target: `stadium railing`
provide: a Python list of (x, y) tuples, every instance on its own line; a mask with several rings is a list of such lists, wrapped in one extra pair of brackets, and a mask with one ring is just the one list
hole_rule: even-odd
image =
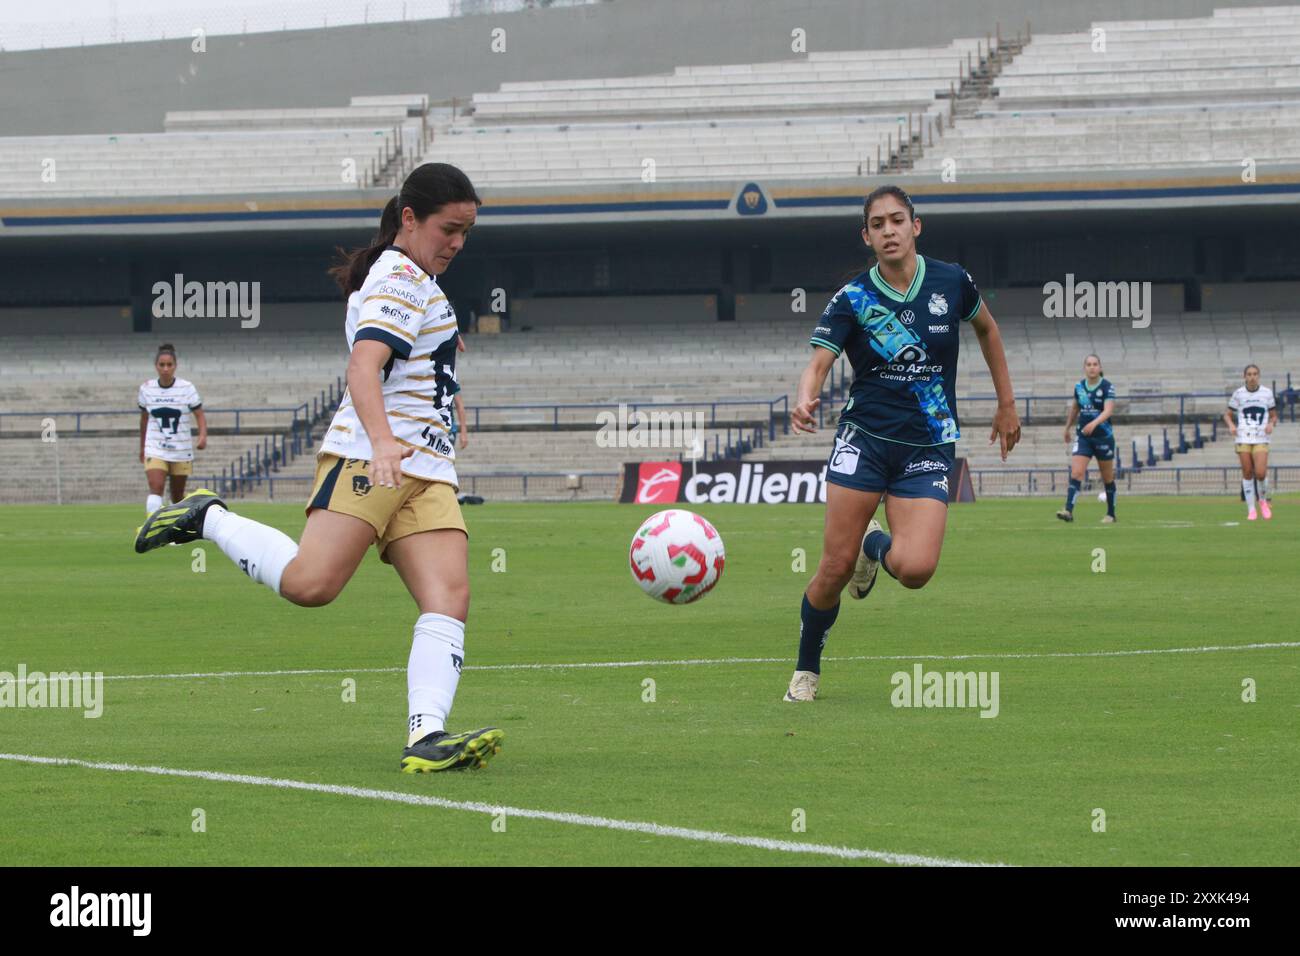
[[(1241, 488), (1240, 467), (1233, 466), (1178, 466), (1160, 469), (1127, 469), (1116, 475), (1117, 482), (1126, 493), (1145, 494), (1214, 494), (1237, 495)], [(1068, 485), (1069, 468), (1015, 468), (971, 469), (976, 496), (1044, 495), (1063, 495)], [(1280, 492), (1300, 490), (1300, 465), (1270, 465), (1273, 491)], [(1097, 482), (1090, 476), (1083, 487), (1085, 491), (1096, 490)]]
[[(89, 435), (108, 430), (131, 430), (138, 427), (139, 407), (125, 410), (64, 410), (50, 411), (0, 412), (0, 432), (5, 431), (5, 424), (14, 419), (35, 421), (33, 432), (41, 432), (47, 419), (53, 421), (56, 432), (77, 435)], [(285, 427), (278, 423), (266, 424), (246, 423), (249, 417), (290, 413), (292, 417), (289, 429), (296, 429), (308, 420), (308, 403), (295, 406), (272, 406), (237, 408), (202, 408), (208, 420), (209, 429), (229, 429), (229, 434), (242, 434), (244, 426), (261, 429)], [(89, 419), (121, 418), (121, 423), (108, 422), (101, 429), (91, 429)], [(228, 426), (213, 421), (214, 416), (219, 419), (233, 414), (233, 424)], [(62, 424), (71, 420), (71, 429)]]

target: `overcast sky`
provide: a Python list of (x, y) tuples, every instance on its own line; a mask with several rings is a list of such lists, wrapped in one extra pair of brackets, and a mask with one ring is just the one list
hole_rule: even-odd
[(186, 36), (196, 27), (202, 27), (210, 35), (290, 28), (303, 28), (384, 20), (421, 19), (446, 15), (452, 0), (233, 0), (59, 0), (44, 5), (23, 0), (0, 0), (0, 47), (9, 50)]

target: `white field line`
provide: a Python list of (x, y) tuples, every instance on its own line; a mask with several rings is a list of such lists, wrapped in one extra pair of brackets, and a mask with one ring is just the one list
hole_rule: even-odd
[[(987, 653), (948, 655), (931, 655), (927, 654), (827, 657), (822, 660), (835, 662), (1009, 660), (1100, 658), (1300, 648), (1300, 641), (1234, 645), (1076, 652), (1014, 653)], [(624, 661), (554, 663), (529, 663), (486, 665), (465, 665), (464, 670), (494, 671), (596, 669), (662, 666), (703, 666), (792, 663), (790, 657), (739, 658), (741, 657), (705, 659), (655, 659)], [(405, 673), (407, 668), (403, 667), (303, 669), (104, 675), (104, 680), (166, 680), (277, 676), (345, 675), (368, 673)]]
[(864, 859), (899, 865), (928, 866), (1000, 866), (1005, 864), (991, 864), (919, 855), (781, 840), (571, 813), (458, 801), (427, 795), (259, 776), (114, 763), (106, 763), (20, 754), (0, 753), (0, 760), (39, 765), (66, 766), (105, 771), (146, 774), (303, 791), (486, 814), (541, 820), (563, 824), (638, 833), (707, 843), (740, 846), (778, 852), (814, 855), (854, 860)]

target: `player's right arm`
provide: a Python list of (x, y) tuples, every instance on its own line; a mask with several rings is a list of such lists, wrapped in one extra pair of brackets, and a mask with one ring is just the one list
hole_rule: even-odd
[(816, 432), (815, 414), (820, 404), (820, 396), (825, 380), (837, 358), (842, 354), (848, 340), (856, 327), (856, 318), (848, 291), (850, 287), (846, 285), (833, 297), (818, 320), (809, 341), (814, 351), (800, 378), (795, 405), (791, 412), (791, 424), (795, 432)]
[(801, 376), (796, 397), (796, 403), (791, 412), (791, 425), (795, 432), (805, 432), (812, 433), (817, 430), (815, 416), (816, 411), (820, 404), (820, 395), (826, 378), (837, 356), (833, 352), (821, 347), (816, 347)]
[(1071, 443), (1072, 437), (1071, 433), (1076, 423), (1078, 414), (1078, 402), (1072, 397), (1069, 405), (1066, 426), (1065, 424), (1064, 439), (1067, 444)]
[(371, 481), (379, 486), (400, 488), (401, 474), (401, 461), (413, 453), (413, 448), (403, 448), (393, 435), (389, 424), (382, 394), (381, 381), (382, 370), (391, 357), (392, 349), (383, 342), (369, 339), (355, 341), (347, 368), (348, 389), (358, 416), (369, 440), (372, 450)]
[(1235, 400), (1235, 393), (1232, 399), (1231, 399), (1223, 417), (1231, 435), (1235, 437), (1238, 433), (1234, 419), (1236, 411), (1234, 406)]

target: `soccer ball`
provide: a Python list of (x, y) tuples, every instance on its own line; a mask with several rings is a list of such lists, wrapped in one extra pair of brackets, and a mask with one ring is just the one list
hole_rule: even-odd
[(633, 577), (645, 593), (654, 599), (674, 604), (686, 604), (699, 599), (716, 585), (723, 573), (725, 558), (723, 542), (714, 526), (700, 515), (680, 508), (658, 512), (646, 519), (633, 537), (629, 551), (629, 563)]

